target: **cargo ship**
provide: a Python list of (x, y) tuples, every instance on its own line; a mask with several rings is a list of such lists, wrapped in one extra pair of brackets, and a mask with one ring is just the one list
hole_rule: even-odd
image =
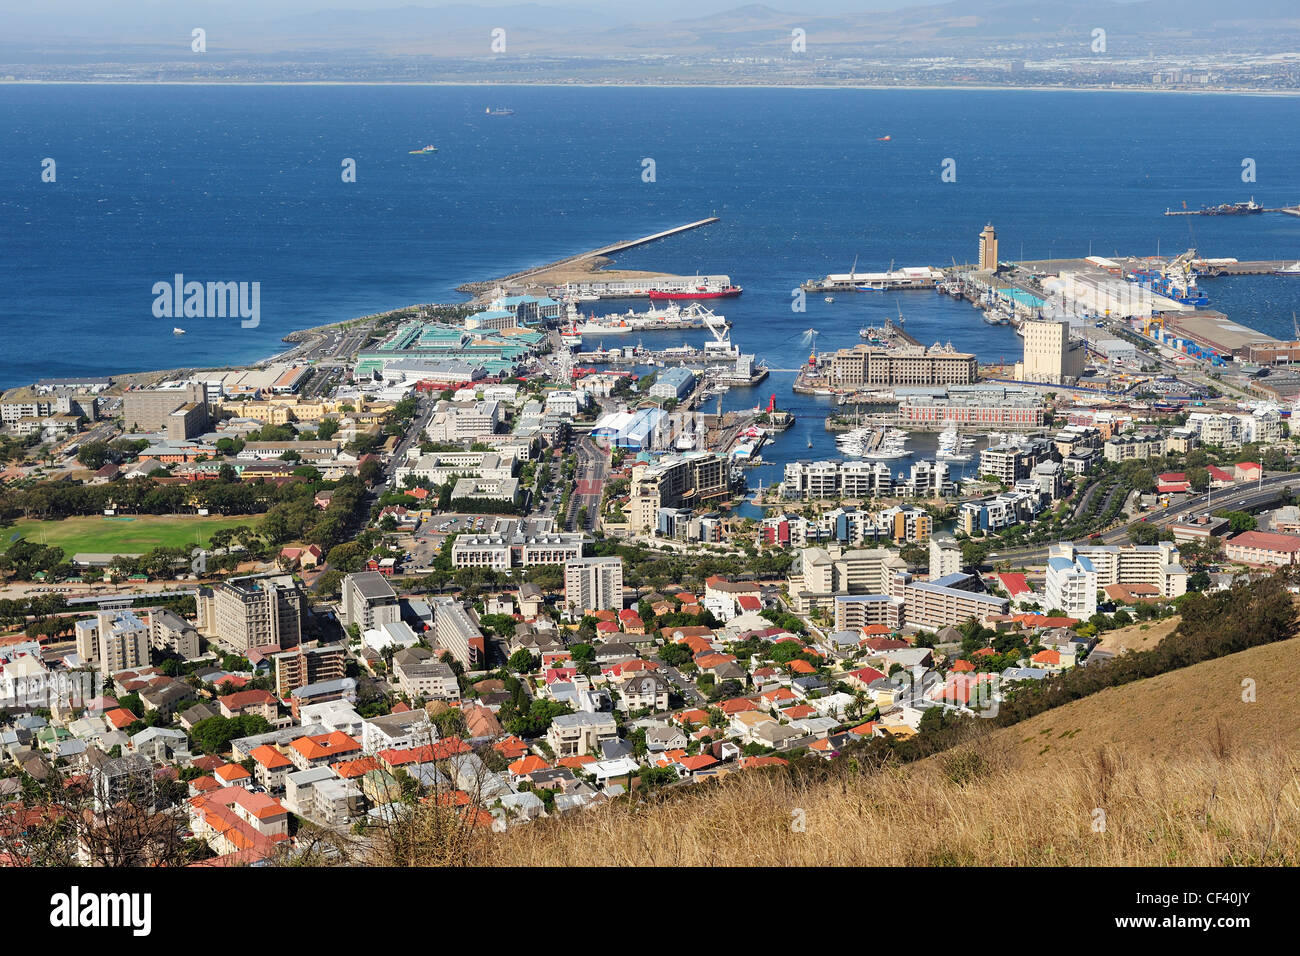
[(1245, 202), (1219, 204), (1215, 206), (1202, 208), (1201, 215), (1247, 215), (1261, 213), (1264, 208), (1255, 202), (1252, 197), (1249, 201)]
[(730, 285), (724, 287), (701, 285), (689, 290), (670, 291), (651, 289), (646, 293), (650, 299), (677, 300), (691, 300), (721, 298), (729, 298), (739, 296), (743, 291), (740, 286)]

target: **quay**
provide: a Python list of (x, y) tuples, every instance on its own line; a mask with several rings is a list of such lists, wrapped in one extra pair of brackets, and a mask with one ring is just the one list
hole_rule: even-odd
[[(598, 268), (612, 255), (718, 222), (721, 218), (713, 216), (637, 238), (610, 243), (597, 249), (567, 257), (536, 267), (510, 274), (494, 280), (465, 283), (456, 290), (479, 297), (491, 294), (496, 289), (527, 291), (533, 289), (561, 287), (567, 283), (593, 281), (581, 277), (598, 275)], [(629, 273), (633, 277), (649, 279), (663, 275), (654, 273)], [(547, 273), (559, 272), (567, 269), (569, 275), (548, 277)]]

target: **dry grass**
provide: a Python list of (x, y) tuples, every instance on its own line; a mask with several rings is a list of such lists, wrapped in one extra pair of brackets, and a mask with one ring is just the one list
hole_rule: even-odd
[[(1234, 750), (1247, 750), (1274, 744), (1294, 752), (1300, 749), (1300, 723), (1295, 716), (1300, 694), (1300, 639), (1293, 638), (1169, 672), (1137, 683), (1108, 689), (999, 731), (997, 735), (1011, 741), (1029, 770), (1038, 766), (1056, 767), (1060, 758), (1086, 755), (1104, 746), (1133, 757), (1163, 757), (1175, 754), (1196, 756), (1217, 748), (1212, 738), (1226, 734)], [(1243, 701), (1243, 681), (1246, 677), (1254, 681), (1254, 702)]]
[(1168, 618), (1124, 627), (1105, 632), (1100, 636), (1099, 645), (1104, 648), (1115, 652), (1148, 650), (1154, 647), (1167, 636), (1173, 633), (1181, 619), (1179, 615), (1173, 615)]
[[(649, 805), (623, 802), (482, 836), (470, 851), (470, 863), (501, 865), (717, 866), (920, 865), (1300, 865), (1300, 731), (1294, 718), (1300, 675), (1300, 640), (1288, 640), (1097, 694), (919, 763), (872, 772), (846, 772), (838, 779), (801, 785), (772, 770), (734, 773), (718, 783), (701, 784)], [(1256, 679), (1256, 703), (1241, 701), (1241, 677)], [(1104, 830), (1096, 831), (1097, 810), (1104, 811)]]
[[(472, 862), (497, 865), (624, 866), (669, 865), (707, 866), (1164, 865), (1300, 865), (1300, 795), (1297, 756), (1278, 750), (1248, 754), (1226, 753), (1154, 763), (1107, 749), (1044, 774), (1026, 774), (1006, 747), (990, 741), (977, 749), (906, 767), (798, 788), (780, 773), (747, 772), (649, 807), (620, 804), (519, 827), (503, 835), (488, 834), (478, 846)], [(1105, 831), (1094, 831), (1098, 807), (1105, 812)]]

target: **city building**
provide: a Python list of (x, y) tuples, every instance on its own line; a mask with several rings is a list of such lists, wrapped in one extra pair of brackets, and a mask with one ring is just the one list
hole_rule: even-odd
[(790, 462), (785, 465), (782, 487), (782, 496), (791, 499), (815, 500), (820, 499), (839, 499), (862, 500), (875, 497), (887, 497), (893, 495), (894, 481), (892, 471), (886, 463), (855, 460), (829, 460), (816, 462), (800, 461)]
[(1049, 572), (1051, 567), (1050, 558), (1062, 557), (1072, 564), (1079, 555), (1087, 558), (1096, 575), (1096, 588), (1104, 588), (1114, 584), (1151, 584), (1163, 598), (1174, 598), (1186, 593), (1187, 571), (1180, 565), (1178, 548), (1171, 542), (1163, 541), (1151, 546), (1130, 545), (1126, 546), (1077, 546), (1069, 542), (1059, 542), (1049, 547)]
[(695, 386), (696, 378), (694, 373), (689, 369), (678, 366), (659, 371), (649, 390), (649, 396), (653, 398), (680, 400), (689, 395)]
[(412, 647), (397, 652), (393, 657), (393, 675), (400, 691), (413, 699), (459, 701), (460, 693), (458, 681), (450, 665), (437, 660), (432, 651), (422, 647)]
[(998, 242), (994, 228), (989, 222), (979, 234), (979, 250), (978, 260), (980, 270), (996, 271), (998, 267)]
[(929, 579), (935, 580), (954, 574), (960, 573), (962, 568), (962, 553), (958, 542), (950, 536), (943, 535), (931, 537), (929, 544)]
[(1090, 559), (1084, 555), (1076, 554), (1072, 557), (1061, 555), (1050, 557), (1047, 563), (1044, 598), (1045, 608), (1081, 620), (1087, 620), (1097, 613), (1098, 574)]
[(979, 579), (971, 574), (956, 573), (931, 581), (918, 581), (909, 572), (895, 574), (890, 584), (889, 594), (903, 600), (903, 617), (905, 625), (937, 630), (943, 627), (955, 627), (972, 618), (980, 622), (992, 615), (1005, 613), (1009, 603), (1007, 599), (976, 590), (979, 585)]
[(168, 609), (155, 608), (148, 611), (150, 639), (151, 646), (155, 650), (172, 654), (188, 660), (198, 657), (200, 652), (200, 640), (198, 631), (195, 626)]
[(554, 523), (548, 519), (497, 519), (492, 531), (458, 535), (452, 547), (451, 561), (454, 568), (483, 567), (503, 571), (515, 567), (530, 567), (563, 563), (581, 557), (584, 538), (582, 532), (560, 532), (553, 530)]
[(882, 626), (894, 631), (902, 627), (904, 620), (904, 600), (900, 597), (884, 594), (868, 595), (838, 595), (834, 597), (834, 609), (835, 631), (857, 631), (865, 627)]
[(565, 606), (574, 616), (579, 617), (588, 612), (607, 610), (623, 610), (623, 562), (621, 556), (580, 558), (565, 562)]
[(287, 700), (304, 686), (341, 679), (346, 676), (346, 649), (343, 644), (312, 647), (298, 647), (293, 650), (272, 654), (272, 661), (277, 695)]
[(1086, 366), (1086, 345), (1084, 341), (1071, 339), (1068, 323), (1051, 320), (1030, 319), (1023, 322), (1024, 356), (1016, 371), (1016, 378), (1022, 381), (1052, 384), (1071, 384), (1082, 375)]
[(792, 608), (798, 613), (807, 613), (815, 609), (832, 610), (835, 596), (844, 594), (859, 595), (891, 594), (890, 583), (895, 573), (907, 567), (895, 551), (887, 549), (873, 549), (845, 550), (836, 545), (826, 548), (805, 548), (799, 553), (791, 567), (788, 586)]
[(553, 719), (547, 734), (547, 741), (557, 758), (600, 754), (602, 742), (616, 739), (618, 735), (616, 720), (612, 714), (581, 711), (575, 713), (558, 715)]
[(1300, 563), (1300, 536), (1270, 532), (1246, 531), (1227, 539), (1225, 546), (1225, 555), (1228, 561), (1252, 565), (1286, 566)]
[(362, 631), (374, 629), (386, 624), (400, 621), (400, 604), (395, 592), (385, 576), (375, 570), (347, 574), (342, 582), (339, 615), (340, 621), (346, 628), (354, 624)]
[(243, 652), (250, 648), (274, 645), (284, 648), (295, 646), (300, 642), (306, 605), (305, 597), (290, 574), (278, 576), (233, 578), (209, 588), (201, 588), (197, 594), (198, 630), (203, 634), (219, 641), (236, 651)]
[(895, 388), (895, 395), (898, 401), (898, 424), (906, 428), (962, 426), (1027, 429), (1043, 427), (1045, 419), (1045, 401), (1041, 395), (1028, 388), (977, 383), (969, 386), (952, 386), (944, 388)]
[(977, 362), (974, 354), (955, 351), (949, 347), (904, 346), (895, 348), (885, 348), (864, 344), (859, 344), (847, 349), (840, 349), (832, 355), (827, 376), (831, 385), (848, 388), (911, 386), (968, 385), (976, 381)]
[[(208, 426), (207, 388), (200, 382), (174, 384), (152, 389), (133, 389), (124, 393), (122, 406), (123, 410), (124, 428), (127, 432), (168, 432), (168, 437), (187, 439), (204, 431)], [(185, 433), (178, 436), (170, 433), (176, 428), (172, 415), (178, 411), (182, 412), (178, 425)]]
[(148, 666), (150, 662), (150, 629), (132, 610), (99, 611), (94, 617), (76, 622), (75, 629), (77, 654), (86, 662), (96, 667), (105, 674)]
[(435, 614), (435, 631), (439, 649), (448, 652), (468, 670), (477, 670), (486, 659), (486, 639), (466, 609), (459, 602), (440, 605)]
[(1107, 462), (1121, 462), (1129, 460), (1163, 456), (1166, 452), (1166, 440), (1158, 434), (1113, 436), (1106, 440), (1103, 446), (1103, 457)]
[(680, 455), (666, 456), (653, 464), (639, 464), (633, 467), (630, 485), (628, 516), (631, 530), (635, 533), (653, 532), (660, 508), (699, 508), (705, 503), (728, 497), (731, 490), (730, 462), (723, 456), (713, 452), (696, 451)]

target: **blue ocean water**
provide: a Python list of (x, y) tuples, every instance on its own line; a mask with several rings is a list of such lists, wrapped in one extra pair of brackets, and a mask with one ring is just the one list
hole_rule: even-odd
[[(856, 343), (858, 329), (901, 309), (913, 336), (973, 350), (985, 361), (1020, 354), (1013, 332), (984, 325), (972, 310), (932, 293), (809, 297), (806, 313), (791, 312), (791, 290), (802, 280), (858, 265), (859, 270), (971, 260), (985, 221), (998, 228), (1003, 258), (1168, 252), (1195, 241), (1204, 256), (1300, 259), (1300, 219), (1273, 214), (1246, 218), (1162, 217), (1164, 209), (1254, 198), (1268, 207), (1300, 202), (1293, 98), (1122, 93), (491, 87), (172, 87), (0, 85), (0, 329), (4, 343), (0, 386), (44, 377), (250, 361), (278, 352), (285, 332), (417, 302), (457, 300), (454, 287), (717, 213), (721, 223), (622, 255), (618, 265), (678, 272), (729, 273), (745, 294), (718, 306), (734, 324), (733, 339), (780, 369), (807, 359), (804, 330), (817, 328), (819, 349)], [(177, 273), (193, 280), (261, 282), (261, 326), (244, 330), (236, 319), (156, 319), (151, 286)], [(1213, 306), (1262, 331), (1291, 336), (1291, 309), (1300, 309), (1300, 280), (1267, 277), (1208, 281)], [(732, 390), (724, 405), (751, 405), (773, 392), (802, 419), (781, 445), (826, 454), (819, 400), (791, 397), (788, 373), (776, 373), (758, 390)], [(40, 181), (45, 157), (57, 162), (57, 182)], [(357, 182), (341, 181), (343, 159), (356, 160)], [(1244, 157), (1255, 160), (1257, 182), (1240, 180)], [(486, 117), (486, 106), (513, 107), (513, 117)], [(956, 162), (956, 182), (940, 181), (947, 158)], [(642, 181), (644, 158), (655, 160), (655, 182)], [(428, 142), (440, 147), (432, 156), (407, 155)]]

